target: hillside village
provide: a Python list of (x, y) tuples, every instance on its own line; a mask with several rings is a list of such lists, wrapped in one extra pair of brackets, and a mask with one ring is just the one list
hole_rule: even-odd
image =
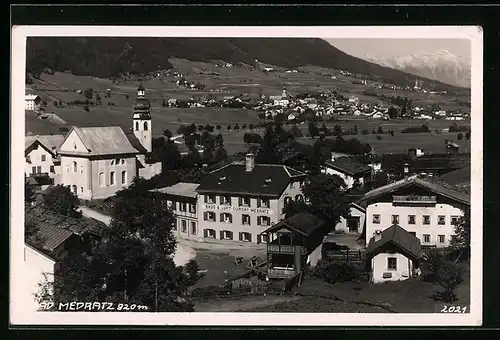
[[(471, 158), (469, 152), (450, 139), (445, 141), (441, 152), (428, 152), (424, 147), (401, 145), (398, 153), (377, 152), (370, 144), (357, 140), (364, 135), (376, 135), (377, 141), (409, 134), (451, 134), (461, 141), (470, 140), (470, 108), (445, 110), (436, 105), (418, 106), (403, 94), (446, 95), (415, 80), (415, 85), (383, 85), (342, 70), (339, 75), (364, 88), (360, 95), (347, 95), (340, 89), (297, 92), (284, 85), (265, 94), (242, 92), (229, 95), (190, 78), (184, 71), (155, 71), (139, 80), (120, 80), (133, 88), (126, 125), (72, 126), (52, 135), (27, 132), (25, 139), (25, 260), (27, 273), (27, 300), (35, 310), (38, 302), (52, 299), (39, 291), (58, 282), (55, 298), (73, 296), (124, 301), (151, 311), (313, 311), (348, 312), (355, 308), (368, 312), (432, 312), (444, 302), (469, 306)], [(72, 89), (82, 102), (47, 102), (45, 91), (30, 85), (25, 98), (26, 114), (34, 114), (41, 120), (61, 119), (51, 108), (89, 112), (118, 96), (113, 90)], [(214, 109), (245, 109), (255, 114), (255, 123), (179, 123), (177, 132), (167, 128), (156, 134), (158, 112), (193, 108), (202, 112)], [(147, 82), (169, 76), (175, 86), (194, 95), (164, 97), (153, 102)], [(108, 256), (113, 265), (94, 283), (75, 270), (95, 272)], [(365, 128), (363, 121), (397, 122), (402, 121), (413, 123), (399, 132), (376, 125)], [(385, 104), (365, 98), (378, 98), (371, 92), (387, 87), (403, 95), (387, 97)], [(168, 249), (165, 258), (145, 251), (142, 258), (128, 251), (129, 247)], [(229, 138), (238, 131), (244, 151), (231, 153), (226, 150)], [(238, 63), (226, 62), (215, 65), (221, 71), (237, 67)], [(74, 278), (81, 289), (71, 293), (68, 277)], [(343, 120), (354, 117), (360, 126), (344, 127)], [(279, 72), (295, 75), (303, 71), (286, 67)], [(433, 128), (432, 121), (449, 121), (444, 128)], [(276, 72), (275, 67), (264, 66), (266, 74)], [(162, 283), (149, 279), (161, 275)], [(161, 294), (152, 295), (153, 285)], [(174, 294), (168, 284), (176, 286)]]

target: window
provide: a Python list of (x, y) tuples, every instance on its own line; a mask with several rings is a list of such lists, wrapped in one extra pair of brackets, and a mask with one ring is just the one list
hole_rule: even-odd
[(215, 238), (216, 236), (216, 231), (213, 229), (204, 229), (204, 237)]
[(104, 176), (104, 172), (100, 172), (99, 175), (99, 186), (101, 187), (105, 186)]
[(211, 204), (215, 203), (215, 196), (211, 195), (205, 195), (205, 203), (207, 203)]
[(397, 270), (397, 258), (394, 258), (392, 257), (387, 259), (387, 269), (390, 270)]
[(50, 167), (50, 171), (51, 173), (55, 173), (55, 170), (54, 165), (51, 165)]
[(139, 129), (139, 124), (137, 121), (135, 124), (135, 130), (138, 131)]
[(214, 212), (206, 211), (208, 212), (204, 212), (204, 220), (207, 221), (215, 222), (216, 220), (216, 216)]
[(249, 242), (251, 242), (251, 233), (245, 232), (241, 232), (240, 231), (239, 236), (240, 241)]
[(424, 215), (423, 218), (423, 224), (426, 225), (430, 225), (430, 216), (428, 215)]
[(185, 220), (181, 220), (181, 232), (186, 233), (187, 231), (187, 221)]
[(410, 224), (414, 225), (416, 223), (415, 216), (416, 215), (408, 215), (408, 224)]
[(114, 159), (112, 160), (111, 161), (110, 165), (115, 165), (115, 160)]
[(430, 243), (430, 236), (429, 234), (425, 234), (423, 235), (424, 243)]
[(251, 221), (250, 215), (243, 214), (242, 217), (242, 224), (245, 225), (250, 225)]
[(416, 232), (410, 232), (408, 233), (416, 237)]
[(175, 211), (177, 207), (177, 202), (173, 201), (172, 200), (170, 207), (171, 205), (172, 210)]
[(187, 203), (183, 202), (180, 202), (179, 205), (179, 210), (182, 212), (186, 212), (187, 210)]
[(220, 199), (220, 203), (223, 205), (231, 205), (231, 197), (229, 196), (221, 196)]
[(80, 187), (80, 193), (83, 193), (83, 187)]
[(451, 216), (451, 223), (452, 225), (456, 225), (459, 219), (459, 217), (457, 216)]
[(438, 235), (438, 239), (440, 244), (441, 244), (445, 243), (445, 235)]
[(399, 224), (399, 215), (393, 215), (391, 216), (392, 224)]
[(295, 186), (295, 182), (291, 182), (290, 187), (290, 188), (294, 188)]
[(263, 243), (267, 243), (268, 241), (268, 235), (266, 234), (261, 234), (261, 239)]
[(245, 206), (250, 207), (250, 198), (248, 197), (240, 197), (239, 200), (239, 205), (241, 206)]
[(258, 221), (258, 225), (265, 226), (269, 226), (271, 224), (271, 220), (270, 217), (266, 216), (259, 216), (257, 217)]
[(196, 224), (197, 223), (192, 221), (191, 224), (191, 233), (192, 235), (196, 235), (197, 231)]
[(77, 172), (77, 162), (75, 161), (73, 161), (73, 172)]
[(445, 225), (445, 216), (438, 216), (438, 225)]
[(37, 166), (37, 173), (41, 174), (42, 173), (41, 166)]
[(125, 164), (125, 160), (123, 159), (121, 159), (120, 162), (121, 165), (124, 165)]
[(83, 166), (80, 166), (80, 173), (83, 174)]
[(220, 221), (224, 223), (232, 223), (232, 215), (229, 213), (221, 213), (220, 216)]
[(127, 182), (127, 173), (126, 171), (122, 171), (121, 176), (121, 182), (122, 184), (126, 184)]
[(144, 131), (148, 131), (148, 123), (146, 122), (144, 122)]
[(233, 240), (233, 232), (224, 230), (222, 231), (220, 231), (220, 239)]
[(115, 173), (116, 172), (112, 171), (110, 173), (110, 185), (114, 185), (115, 183)]
[(269, 199), (263, 198), (258, 200), (258, 207), (270, 208), (268, 207), (270, 206)]
[(46, 155), (41, 155), (41, 161), (44, 162), (46, 161)]
[(379, 224), (381, 223), (380, 214), (374, 214), (373, 217), (373, 224)]
[(32, 174), (36, 174), (37, 168), (38, 167), (34, 166), (32, 168)]
[(196, 206), (195, 204), (191, 204), (190, 203), (189, 208), (190, 213), (195, 214), (196, 212)]

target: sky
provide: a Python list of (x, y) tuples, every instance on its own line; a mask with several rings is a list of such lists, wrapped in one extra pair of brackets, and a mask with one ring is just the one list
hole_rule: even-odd
[(353, 56), (361, 58), (367, 55), (378, 57), (398, 57), (421, 53), (432, 53), (442, 49), (447, 50), (451, 53), (460, 57), (466, 57), (470, 58), (471, 50), (470, 41), (465, 39), (432, 39), (410, 38), (406, 39), (384, 38), (335, 38), (331, 39), (326, 39), (330, 44), (343, 51)]

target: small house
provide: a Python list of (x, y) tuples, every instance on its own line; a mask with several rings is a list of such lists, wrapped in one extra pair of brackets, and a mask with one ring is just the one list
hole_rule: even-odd
[(25, 95), (25, 110), (38, 112), (40, 109), (41, 104), (42, 100), (40, 96), (33, 94), (27, 94), (29, 95)]
[(415, 275), (415, 269), (419, 267), (419, 262), (421, 251), (420, 240), (416, 237), (398, 225), (394, 225), (380, 232), (377, 232), (371, 239), (367, 248), (367, 258), (369, 262), (371, 271), (371, 282), (376, 283), (405, 280)]
[(458, 153), (459, 151), (459, 145), (455, 143), (451, 142), (448, 142), (446, 145), (446, 152), (449, 153)]

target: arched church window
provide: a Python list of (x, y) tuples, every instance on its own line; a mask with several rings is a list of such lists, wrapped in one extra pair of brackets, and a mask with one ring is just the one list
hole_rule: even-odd
[(144, 131), (147, 131), (148, 129), (148, 123), (146, 122), (144, 122)]

